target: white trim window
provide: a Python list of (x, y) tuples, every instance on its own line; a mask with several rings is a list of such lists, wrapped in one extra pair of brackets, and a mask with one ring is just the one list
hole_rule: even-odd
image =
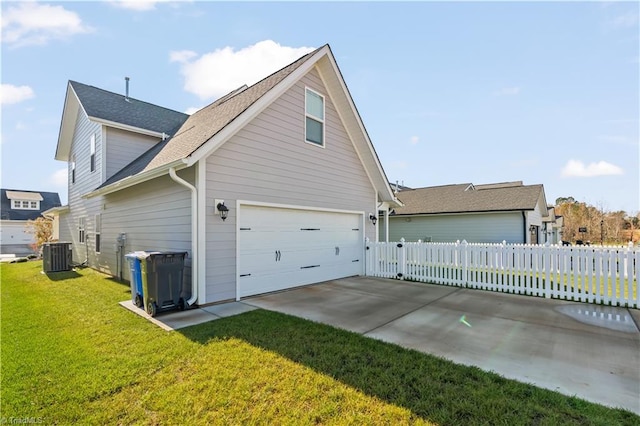
[(78, 220), (78, 237), (79, 243), (85, 243), (86, 234), (85, 233), (85, 217), (79, 217)]
[(90, 172), (94, 172), (96, 168), (96, 139), (95, 134), (92, 134), (90, 140)]
[(40, 208), (40, 201), (34, 201), (14, 199), (12, 201), (12, 209), (19, 210), (39, 210)]
[(96, 214), (95, 217), (95, 250), (96, 254), (99, 254), (101, 250), (101, 214)]
[(308, 88), (305, 88), (305, 140), (309, 143), (324, 147), (325, 121), (325, 100), (324, 96)]

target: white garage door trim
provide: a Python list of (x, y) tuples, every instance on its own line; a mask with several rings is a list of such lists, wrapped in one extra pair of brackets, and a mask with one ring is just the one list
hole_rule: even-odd
[[(311, 284), (317, 282), (326, 281), (326, 279), (314, 279), (331, 276), (327, 279), (339, 278), (331, 275), (339, 275), (344, 272), (328, 272), (331, 271), (343, 271), (349, 275), (360, 275), (364, 273), (364, 257), (365, 215), (363, 211), (332, 209), (283, 204), (257, 202), (238, 200), (236, 204), (237, 211), (236, 232), (236, 300), (253, 295)], [(246, 249), (248, 244), (246, 232), (250, 231), (244, 223), (247, 218), (245, 214), (257, 214), (256, 210), (247, 211), (251, 208), (266, 208), (265, 213), (270, 211), (267, 209), (282, 210), (289, 210), (295, 217), (297, 212), (319, 213), (315, 217), (311, 215), (307, 218), (323, 219), (322, 213), (340, 214), (343, 221), (354, 224), (350, 231), (357, 231), (357, 233), (340, 238), (346, 238), (348, 242), (342, 241), (343, 247), (335, 247), (335, 256), (341, 255), (340, 269), (332, 267), (323, 268), (319, 266), (312, 275), (310, 270), (296, 274), (293, 269), (305, 270), (307, 268), (294, 266), (289, 270), (284, 272), (294, 274), (293, 285), (287, 285), (280, 288), (272, 288), (272, 284), (267, 281), (263, 286), (266, 290), (253, 293), (253, 290), (248, 290), (245, 286), (251, 283), (247, 269), (243, 262), (242, 256), (249, 256)], [(287, 255), (287, 260), (302, 251), (293, 250), (290, 255)], [(354, 265), (346, 265), (346, 257), (356, 258), (348, 261)], [(295, 247), (295, 242), (300, 240), (291, 240), (291, 244)], [(267, 271), (259, 268), (260, 273), (268, 273)], [(305, 219), (303, 215), (297, 215), (297, 218)], [(315, 238), (324, 237), (314, 233)], [(311, 274), (303, 278), (296, 275), (302, 275)], [(327, 265), (326, 258), (322, 265)], [(285, 262), (277, 265), (286, 266)], [(299, 278), (302, 282), (295, 284)], [(261, 256), (265, 256), (267, 252), (263, 252)], [(310, 252), (308, 256), (314, 256)], [(262, 285), (256, 282), (252, 284)], [(324, 252), (329, 248), (325, 247)], [(334, 250), (333, 245), (330, 250)], [(279, 272), (275, 272), (273, 276)]]

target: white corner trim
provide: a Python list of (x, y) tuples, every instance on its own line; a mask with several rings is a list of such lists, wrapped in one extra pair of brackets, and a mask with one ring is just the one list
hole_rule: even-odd
[(197, 211), (197, 229), (198, 237), (197, 252), (193, 255), (198, 257), (197, 267), (198, 269), (198, 304), (203, 304), (207, 303), (206, 285), (206, 259), (207, 261), (206, 250), (207, 235), (206, 206), (207, 202), (206, 197), (206, 158), (197, 163), (196, 168)]

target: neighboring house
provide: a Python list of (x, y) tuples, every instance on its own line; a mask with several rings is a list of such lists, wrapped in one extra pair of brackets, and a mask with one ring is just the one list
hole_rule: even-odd
[(58, 193), (7, 189), (0, 189), (0, 254), (7, 254), (26, 255), (36, 253), (32, 246), (35, 242), (34, 236), (29, 232), (28, 221), (37, 219), (44, 211), (61, 205)]
[(548, 206), (548, 216), (543, 219), (543, 225), (542, 229), (543, 235), (543, 243), (549, 242), (551, 244), (557, 244), (562, 242), (563, 226), (564, 225), (562, 216), (556, 214), (554, 206)]
[(364, 238), (376, 238), (376, 227), (370, 217), (377, 207), (398, 205), (330, 49), (327, 44), (249, 87), (243, 86), (190, 116), (76, 82), (68, 83), (56, 158), (69, 164), (69, 211), (51, 212), (60, 218), (60, 239), (72, 242), (74, 261), (129, 280), (124, 254), (138, 250), (187, 251), (186, 282), (193, 287), (189, 304), (209, 304), (364, 273)]
[[(519, 181), (495, 184), (475, 185), (470, 183), (400, 190), (397, 196), (404, 206), (395, 208), (389, 217), (389, 241), (397, 241), (403, 238), (407, 241), (455, 242), (459, 241), (490, 243), (544, 243), (543, 222), (549, 216), (543, 185), (525, 185)], [(385, 230), (384, 226), (380, 226), (380, 239), (384, 240)]]

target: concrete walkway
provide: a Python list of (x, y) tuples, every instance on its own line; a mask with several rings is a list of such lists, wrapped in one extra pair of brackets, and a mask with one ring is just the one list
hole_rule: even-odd
[(621, 407), (640, 414), (640, 310), (618, 308), (425, 284), (366, 277), (354, 277), (251, 298), (243, 299), (244, 304), (288, 314), (323, 323), (438, 356), (463, 364), (476, 366), (503, 376), (613, 407)]
[(257, 309), (258, 308), (241, 302), (234, 302), (214, 305), (196, 309), (190, 309), (182, 311), (169, 311), (159, 313), (156, 317), (152, 317), (146, 313), (143, 309), (136, 307), (131, 300), (127, 300), (118, 303), (123, 307), (144, 318), (161, 328), (168, 331), (172, 331), (191, 326), (200, 324), (218, 319), (236, 315)]

